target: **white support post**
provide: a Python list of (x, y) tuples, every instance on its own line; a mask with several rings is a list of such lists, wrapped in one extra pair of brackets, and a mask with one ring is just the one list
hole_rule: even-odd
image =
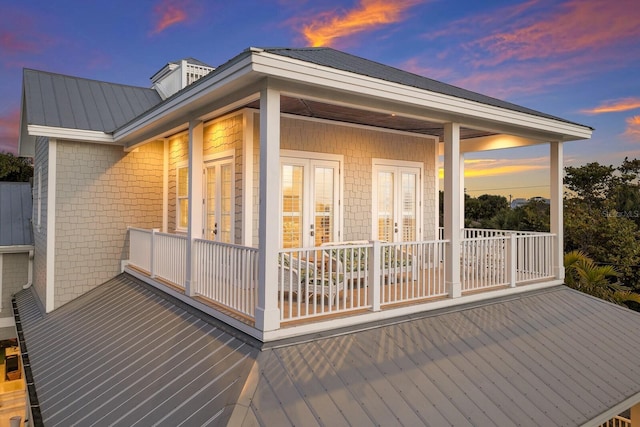
[(192, 249), (194, 239), (202, 238), (203, 234), (203, 121), (191, 121), (189, 125), (188, 182), (188, 195), (189, 201), (188, 224), (187, 236), (188, 240), (186, 251), (186, 269), (185, 294), (189, 296), (194, 296), (197, 284), (192, 274), (193, 270), (193, 264)]
[(253, 111), (245, 111), (243, 115), (243, 191), (243, 205), (242, 245), (249, 247), (253, 246), (253, 210), (254, 202), (253, 198), (254, 174), (253, 162), (254, 144), (254, 115)]
[(260, 93), (260, 165), (259, 210), (258, 291), (258, 305), (255, 311), (255, 320), (256, 328), (264, 332), (280, 329), (280, 312), (277, 305), (278, 285), (278, 264), (277, 257), (280, 239), (278, 223), (279, 213), (280, 175), (280, 93), (267, 85)]
[(459, 182), (460, 180), (460, 228), (464, 230), (465, 224), (465, 194), (466, 196), (464, 176), (465, 168), (464, 162), (465, 158), (464, 153), (460, 153), (460, 168), (459, 172), (460, 176)]
[(150, 242), (149, 261), (149, 269), (151, 279), (156, 277), (155, 270), (155, 251), (156, 253), (155, 241), (156, 237), (155, 236), (158, 231), (158, 229), (152, 229), (151, 232)]
[(169, 193), (169, 140), (165, 138), (163, 142), (163, 208), (162, 231), (166, 234), (168, 231), (169, 197), (168, 191)]
[(445, 123), (444, 129), (444, 239), (450, 241), (446, 246), (445, 282), (449, 298), (456, 298), (461, 296), (460, 266), (461, 246), (461, 197), (465, 197), (461, 193), (461, 174), (460, 167), (461, 163), (460, 144), (460, 125), (456, 123)]
[(563, 233), (563, 147), (561, 142), (550, 142), (550, 192), (551, 196), (550, 209), (550, 232), (555, 235), (553, 242), (553, 272), (556, 279), (561, 280), (565, 279), (564, 260)]
[(507, 275), (507, 280), (510, 287), (516, 287), (517, 275), (517, 237), (516, 233), (509, 233), (507, 241), (507, 257), (506, 261)]
[(368, 261), (368, 268), (369, 272), (368, 279), (368, 284), (369, 290), (368, 295), (369, 299), (368, 304), (371, 305), (373, 311), (381, 311), (381, 285), (380, 287), (381, 280), (381, 242), (377, 240), (371, 241), (373, 245)]
[(56, 219), (56, 208), (57, 204), (56, 200), (57, 188), (57, 140), (52, 138), (49, 141), (48, 157), (47, 192), (47, 205), (46, 260), (46, 288), (45, 309), (48, 314), (55, 309), (55, 277)]

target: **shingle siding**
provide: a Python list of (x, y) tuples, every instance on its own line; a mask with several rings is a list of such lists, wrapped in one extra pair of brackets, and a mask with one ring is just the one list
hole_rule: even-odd
[(163, 148), (162, 142), (149, 143), (134, 152), (125, 153), (122, 147), (64, 141), (58, 141), (56, 216), (55, 306), (59, 307), (112, 277), (120, 272), (120, 261), (128, 258), (127, 227), (160, 228), (162, 223)]

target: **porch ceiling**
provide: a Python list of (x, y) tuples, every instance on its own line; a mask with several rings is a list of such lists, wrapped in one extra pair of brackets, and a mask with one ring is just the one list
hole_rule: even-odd
[[(426, 135), (437, 137), (440, 142), (444, 139), (444, 128), (441, 123), (415, 119), (398, 115), (376, 112), (306, 99), (281, 96), (281, 112), (301, 116), (337, 121), (354, 124), (365, 125)], [(460, 139), (467, 139), (490, 136), (496, 134), (461, 126)], [(249, 103), (248, 107), (259, 109), (260, 100)]]

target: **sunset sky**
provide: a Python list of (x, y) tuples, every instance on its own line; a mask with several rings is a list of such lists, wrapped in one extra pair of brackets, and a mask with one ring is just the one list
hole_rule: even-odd
[[(259, 0), (251, 1), (203, 0), (109, 1), (105, 2), (32, 0), (26, 1), (0, 0), (0, 151), (16, 152), (23, 67), (119, 83), (150, 87), (150, 77), (168, 62), (191, 56), (216, 67), (248, 47), (284, 47), (327, 46), (551, 114), (596, 128), (592, 140), (565, 144), (565, 165), (577, 166), (591, 161), (617, 165), (626, 157), (640, 158), (640, 8), (637, 0), (488, 0), (484, 1), (406, 0)], [(465, 167), (467, 192), (474, 196), (486, 193), (517, 197), (548, 196), (548, 151), (547, 146), (469, 154)]]

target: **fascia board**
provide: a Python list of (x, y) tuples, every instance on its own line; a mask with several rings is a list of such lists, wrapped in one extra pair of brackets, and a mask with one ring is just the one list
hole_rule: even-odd
[(251, 71), (251, 57), (248, 56), (221, 73), (194, 86), (173, 98), (171, 98), (165, 103), (145, 114), (114, 132), (114, 140), (119, 141), (147, 126), (187, 106), (248, 73)]
[(27, 131), (30, 136), (42, 136), (64, 140), (68, 140), (92, 142), (103, 143), (108, 144), (121, 145), (114, 141), (113, 135), (100, 131), (85, 130), (64, 128), (38, 125), (27, 125)]
[(265, 52), (253, 52), (254, 71), (284, 79), (298, 81), (308, 84), (321, 86), (378, 98), (385, 98), (396, 102), (413, 104), (432, 110), (455, 114), (460, 116), (527, 127), (548, 132), (558, 133), (566, 136), (565, 140), (572, 139), (589, 139), (592, 133), (591, 128), (584, 126), (510, 110), (473, 101), (412, 87), (314, 64)]
[(9, 246), (0, 246), (0, 254), (11, 253), (27, 253), (35, 249), (33, 245), (11, 245)]

